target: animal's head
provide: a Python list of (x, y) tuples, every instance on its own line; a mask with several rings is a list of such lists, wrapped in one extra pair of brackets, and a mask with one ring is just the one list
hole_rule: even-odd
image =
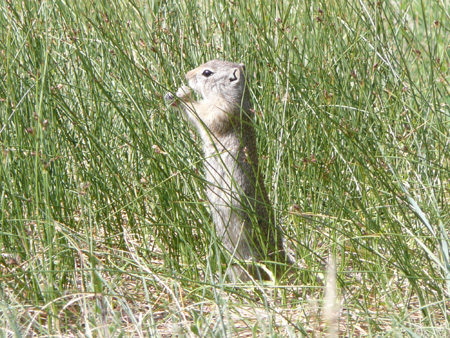
[(218, 98), (222, 98), (239, 106), (245, 101), (246, 84), (245, 69), (245, 65), (219, 60), (212, 60), (187, 73), (186, 76), (190, 87), (200, 94), (205, 100), (214, 100)]

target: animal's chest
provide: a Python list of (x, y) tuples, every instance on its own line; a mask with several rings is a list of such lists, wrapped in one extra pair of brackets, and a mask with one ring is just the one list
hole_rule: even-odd
[(231, 190), (233, 187), (241, 185), (242, 168), (240, 168), (239, 164), (236, 160), (236, 154), (229, 153), (228, 151), (224, 150), (225, 151), (209, 154), (206, 156), (205, 166), (206, 178), (209, 184), (212, 185), (224, 188), (227, 190)]
[(212, 201), (218, 199), (232, 203), (232, 200), (240, 200), (242, 196), (248, 194), (248, 184), (250, 179), (246, 172), (249, 169), (245, 167), (249, 166), (239, 158), (239, 151), (232, 151), (224, 149), (211, 152), (205, 154), (205, 169), (206, 179), (208, 183), (208, 198)]

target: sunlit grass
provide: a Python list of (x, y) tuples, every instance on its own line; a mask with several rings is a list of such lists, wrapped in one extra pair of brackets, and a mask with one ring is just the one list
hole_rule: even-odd
[[(386, 2), (340, 1), (298, 3), (294, 1), (228, 2), (131, 2), (117, 0), (101, 2), (76, 1), (0, 2), (0, 159), (0, 277), (0, 336), (62, 335), (123, 336), (322, 336), (326, 330), (322, 314), (326, 264), (332, 256), (337, 262), (337, 288), (340, 300), (339, 329), (342, 336), (445, 336), (449, 334), (450, 261), (449, 256), (450, 153), (449, 14), (443, 2), (404, 1), (399, 4)], [(182, 84), (187, 70), (215, 57), (245, 63), (250, 82), (260, 156), (269, 193), (286, 238), (286, 245), (301, 271), (274, 283), (233, 285), (224, 280), (225, 262), (220, 243), (215, 240), (203, 193), (202, 156), (198, 139), (184, 120), (165, 105), (162, 96)]]

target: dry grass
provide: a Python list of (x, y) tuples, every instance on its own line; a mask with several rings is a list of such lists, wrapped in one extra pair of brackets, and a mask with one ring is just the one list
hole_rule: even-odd
[[(118, 250), (100, 245), (95, 248), (96, 262), (93, 271), (87, 247), (78, 241), (82, 235), (71, 232), (60, 223), (56, 228), (72, 239), (69, 247), (75, 251), (76, 269), (72, 272), (73, 279), (61, 296), (39, 306), (22, 301), (29, 296), (17, 286), (17, 280), (36, 270), (36, 266), (43, 265), (36, 256), (33, 260), (19, 262), (8, 256), (10, 266), (2, 268), (3, 299), (8, 299), (8, 308), (3, 302), (3, 333), (9, 335), (16, 329), (24, 336), (42, 336), (42, 327), (51, 327), (65, 337), (79, 337), (81, 333), (101, 337), (111, 337), (120, 334), (131, 337), (141, 336), (180, 337), (236, 336), (247, 337), (276, 335), (286, 337), (302, 335), (312, 337), (361, 337), (370, 336), (374, 333), (406, 334), (409, 330), (419, 336), (428, 331), (422, 331), (425, 320), (418, 297), (412, 293), (408, 279), (397, 275), (388, 276), (382, 291), (377, 284), (367, 283), (364, 272), (350, 271), (338, 271), (337, 278), (345, 281), (345, 288), (340, 287), (335, 278), (324, 278), (326, 273), (333, 274), (333, 270), (319, 272), (316, 286), (311, 286), (301, 282), (297, 273), (278, 283), (262, 283), (232, 284), (219, 281), (215, 275), (212, 282), (206, 272), (202, 270), (203, 280), (188, 280), (178, 273), (167, 270), (163, 261), (157, 258), (163, 251), (155, 244), (151, 259), (139, 254), (143, 239), (133, 234), (125, 219), (120, 236), (126, 241), (125, 249)], [(439, 312), (443, 304), (437, 307), (430, 303), (428, 311), (432, 312), (434, 333), (444, 335), (449, 333), (445, 315)], [(126, 265), (111, 270), (112, 255), (117, 262), (118, 256)], [(337, 322), (338, 334), (328, 330), (330, 319)], [(337, 294), (324, 297), (326, 280), (328, 289), (336, 288)], [(91, 291), (97, 287), (92, 285), (97, 277), (101, 288), (98, 292)], [(95, 242), (101, 243), (104, 234), (96, 234)], [(336, 257), (338, 267), (342, 257)], [(393, 304), (394, 298), (398, 299), (398, 303)]]

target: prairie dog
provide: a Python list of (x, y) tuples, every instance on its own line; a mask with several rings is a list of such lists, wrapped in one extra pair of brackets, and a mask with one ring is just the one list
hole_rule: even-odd
[(180, 107), (189, 121), (196, 127), (203, 142), (204, 162), (207, 185), (207, 196), (216, 230), (216, 234), (230, 253), (240, 260), (244, 261), (246, 266), (245, 271), (238, 266), (234, 266), (230, 276), (232, 280), (249, 280), (248, 274), (257, 279), (269, 279), (269, 275), (254, 262), (273, 261), (271, 268), (277, 275), (281, 273), (283, 264), (288, 262), (283, 246), (281, 232), (275, 222), (273, 210), (267, 194), (259, 167), (255, 133), (252, 123), (253, 114), (250, 108), (250, 102), (244, 65), (218, 60), (212, 60), (187, 73), (186, 78), (190, 87), (202, 97), (198, 102), (191, 97), (191, 89), (184, 85), (177, 91), (178, 103), (170, 93), (166, 94), (165, 99)]

